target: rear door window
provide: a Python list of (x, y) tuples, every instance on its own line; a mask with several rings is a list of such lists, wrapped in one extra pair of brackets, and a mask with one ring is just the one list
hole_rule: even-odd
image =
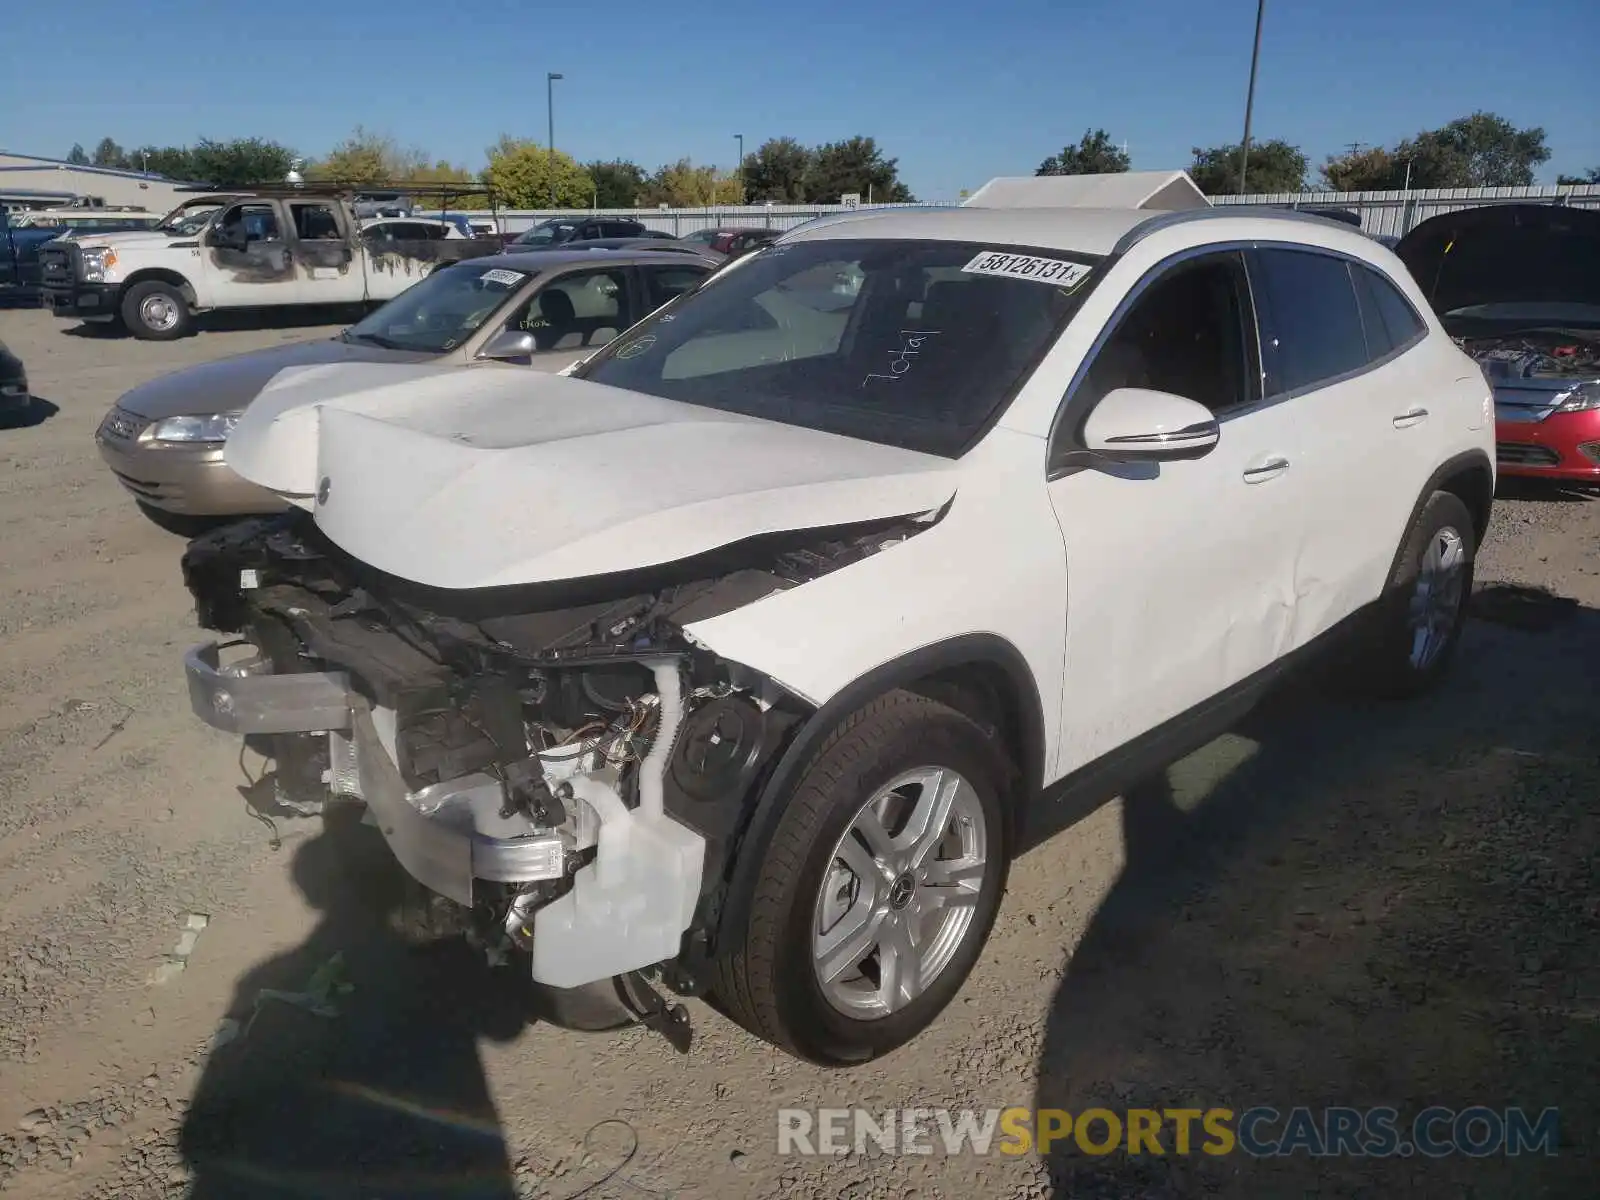
[(646, 311), (653, 311), (696, 286), (709, 272), (708, 268), (693, 264), (676, 264), (669, 266), (646, 266), (642, 268), (646, 283)]
[(1271, 329), (1263, 330), (1263, 361), (1267, 397), (1297, 393), (1319, 387), (1365, 367), (1370, 359), (1360, 306), (1347, 262), (1342, 258), (1306, 250), (1266, 247), (1250, 252), (1251, 286), (1266, 297)]

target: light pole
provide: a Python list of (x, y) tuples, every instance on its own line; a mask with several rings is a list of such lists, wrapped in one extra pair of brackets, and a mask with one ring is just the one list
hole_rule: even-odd
[(743, 170), (744, 154), (743, 147), (744, 137), (742, 133), (736, 133), (734, 136), (736, 140), (738, 149), (737, 162), (737, 178), (741, 188), (741, 202), (745, 199), (743, 195), (744, 187), (744, 174)]
[(1241, 163), (1239, 179), (1239, 194), (1246, 194), (1246, 179), (1251, 130), (1251, 122), (1265, 0), (1257, 0), (1254, 46), (1252, 55), (1244, 123), (1244, 129), (1241, 147)]
[(562, 73), (547, 73), (547, 109), (550, 182), (550, 203), (553, 210), (556, 206), (556, 165), (554, 160), (553, 83), (564, 78)]

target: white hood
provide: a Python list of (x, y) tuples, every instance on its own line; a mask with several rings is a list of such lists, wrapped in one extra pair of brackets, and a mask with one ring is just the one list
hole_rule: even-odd
[(389, 574), (440, 588), (468, 589), (580, 578), (667, 563), (763, 534), (919, 513), (940, 507), (955, 492), (956, 464), (948, 459), (523, 369), (471, 371), (381, 363), (294, 368), (281, 373), (247, 410), (227, 442), (226, 461), (240, 476), (302, 503), (329, 537), (351, 555)]
[(111, 246), (122, 247), (155, 245), (162, 246), (176, 240), (186, 240), (192, 242), (194, 238), (180, 239), (174, 234), (149, 230), (129, 230), (100, 233), (83, 232), (76, 235), (72, 241), (81, 246)]

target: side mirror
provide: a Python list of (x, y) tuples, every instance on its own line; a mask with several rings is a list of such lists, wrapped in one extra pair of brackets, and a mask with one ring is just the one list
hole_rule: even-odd
[(503, 330), (490, 339), (476, 357), (482, 360), (509, 360), (529, 357), (536, 352), (537, 344), (534, 335), (524, 330)]
[(1176, 394), (1140, 388), (1115, 388), (1099, 401), (1084, 426), (1084, 448), (1101, 459), (1121, 463), (1174, 461), (1200, 458), (1210, 452), (1220, 440), (1220, 428), (1212, 412), (1198, 402)]
[(242, 228), (231, 230), (219, 226), (212, 229), (207, 236), (207, 243), (216, 248), (237, 250), (241, 251), (246, 249), (248, 245), (248, 236)]

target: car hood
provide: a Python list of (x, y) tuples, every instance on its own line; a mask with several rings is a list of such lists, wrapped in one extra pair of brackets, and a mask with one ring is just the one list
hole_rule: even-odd
[(124, 247), (137, 245), (160, 244), (178, 241), (194, 244), (194, 237), (180, 238), (174, 234), (149, 230), (126, 230), (100, 233), (84, 232), (74, 239), (77, 245), (88, 247), (109, 246)]
[(738, 414), (690, 405), (563, 376), (516, 369), (452, 372), (434, 367), (371, 365), (286, 371), (243, 416), (227, 444), (227, 462), (239, 474), (308, 508), (327, 537), (352, 556), (390, 575), (440, 589), (474, 589), (580, 579), (672, 563), (758, 536), (922, 513), (941, 507), (954, 493), (958, 465), (948, 459)]
[(426, 362), (435, 356), (387, 349), (363, 343), (344, 342), (335, 338), (295, 342), (204, 363), (169, 374), (136, 387), (120, 398), (118, 407), (147, 421), (182, 415), (198, 415), (238, 410), (249, 404), (273, 377), (286, 368), (314, 364), (377, 362)]
[[(1509, 320), (1524, 324), (1592, 323), (1600, 318), (1600, 211), (1561, 206), (1510, 204), (1465, 209), (1432, 217), (1412, 230), (1393, 248), (1441, 318)], [(1496, 306), (1498, 311), (1473, 312), (1485, 306)]]

